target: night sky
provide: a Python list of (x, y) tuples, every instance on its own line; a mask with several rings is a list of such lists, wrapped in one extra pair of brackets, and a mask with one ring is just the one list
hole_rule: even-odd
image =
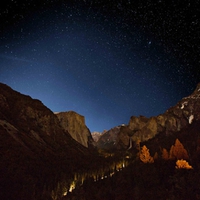
[(38, 1), (30, 0), (19, 1), (15, 0), (7, 0), (6, 3), (1, 2), (0, 13), (0, 80), (14, 89), (33, 98), (41, 100), (48, 108), (55, 112), (74, 110), (85, 117), (86, 123), (90, 130), (102, 132), (120, 124), (127, 124), (132, 115), (136, 116), (143, 115), (148, 117), (159, 115), (175, 104), (184, 97), (191, 94), (200, 80), (200, 22), (197, 16), (200, 12), (200, 0), (187, 1), (183, 0), (169, 1), (165, 0), (149, 1), (118, 0), (109, 0), (105, 1), (99, 0), (76, 0), (72, 1), (62, 0), (42, 0)]

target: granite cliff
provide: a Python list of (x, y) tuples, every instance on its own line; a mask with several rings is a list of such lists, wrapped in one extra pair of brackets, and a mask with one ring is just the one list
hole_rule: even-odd
[(115, 146), (117, 142), (117, 136), (119, 135), (117, 135), (120, 130), (120, 127), (122, 126), (119, 126), (115, 127), (111, 129), (108, 131), (107, 131), (103, 134), (102, 135), (99, 139), (96, 145), (97, 145), (98, 148), (110, 149), (111, 148), (115, 147)]
[(0, 199), (51, 199), (55, 195), (59, 195), (58, 191), (56, 191), (57, 185), (61, 186), (61, 183), (68, 187), (73, 176), (74, 171), (82, 168), (86, 169), (90, 162), (91, 154), (86, 148), (74, 140), (68, 132), (69, 131), (64, 130), (55, 114), (51, 110), (44, 106), (41, 101), (33, 99), (29, 96), (21, 94), (4, 84), (0, 84), (0, 159)]
[[(126, 149), (130, 148), (130, 144), (132, 146), (132, 142), (136, 142), (138, 141), (143, 142), (155, 137), (157, 134), (162, 133), (165, 135), (169, 135), (178, 132), (191, 126), (194, 121), (200, 121), (200, 82), (193, 93), (187, 97), (186, 97), (181, 100), (174, 106), (170, 108), (164, 113), (157, 116), (148, 118), (143, 116), (135, 117), (137, 116), (132, 116), (127, 126), (121, 127), (117, 135), (110, 143), (116, 144), (112, 148), (114, 147), (118, 149)], [(101, 136), (98, 142), (100, 148), (107, 148), (107, 145)], [(109, 138), (113, 138), (110, 135)]]
[(103, 134), (103, 133), (95, 131), (96, 132), (92, 132), (91, 134), (93, 138), (94, 142), (97, 142), (99, 139)]
[(91, 135), (91, 133), (87, 126), (85, 124), (85, 120), (84, 116), (80, 115), (77, 113), (73, 111), (69, 111), (67, 112), (59, 112), (54, 114), (58, 117), (58, 118), (62, 127), (68, 132), (69, 132), (73, 139), (75, 140), (84, 146), (87, 147), (93, 146), (94, 141)]

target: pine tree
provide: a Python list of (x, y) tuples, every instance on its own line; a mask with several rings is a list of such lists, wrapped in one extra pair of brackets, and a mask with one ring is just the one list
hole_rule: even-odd
[(162, 154), (162, 159), (167, 160), (169, 159), (169, 155), (168, 151), (164, 148), (163, 147)]
[(158, 158), (158, 153), (156, 151), (153, 157), (154, 160), (157, 160)]
[(141, 148), (140, 155), (140, 160), (144, 163), (153, 163), (154, 161), (153, 156), (152, 158), (149, 152), (149, 150), (145, 145)]
[(182, 143), (177, 139), (176, 138), (175, 145), (172, 145), (170, 151), (170, 159), (184, 159), (188, 160), (189, 158), (187, 151), (184, 147)]
[(169, 159), (173, 160), (177, 158), (175, 157), (174, 152), (174, 145), (172, 145), (170, 149), (169, 155)]

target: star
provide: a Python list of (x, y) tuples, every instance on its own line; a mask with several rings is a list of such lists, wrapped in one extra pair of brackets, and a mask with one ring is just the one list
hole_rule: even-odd
[(74, 110), (85, 117), (87, 125), (91, 131), (104, 131), (123, 123), (127, 124), (131, 116), (143, 115), (147, 117), (158, 115), (164, 112), (170, 107), (174, 105), (182, 98), (191, 94), (200, 78), (199, 67), (198, 29), (199, 21), (197, 17), (198, 11), (198, 2), (181, 5), (177, 2), (172, 3), (161, 1), (140, 3), (129, 1), (123, 3), (119, 1), (112, 2), (94, 1), (83, 1), (65, 2), (52, 0), (36, 2), (30, 1), (19, 2), (15, 1), (8, 3), (1, 8), (0, 15), (2, 26), (0, 33), (1, 44), (0, 49), (0, 81), (7, 84), (20, 92), (40, 100), (53, 111), (63, 111)]

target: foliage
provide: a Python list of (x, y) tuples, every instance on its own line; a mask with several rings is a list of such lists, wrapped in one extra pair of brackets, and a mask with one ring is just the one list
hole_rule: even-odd
[(192, 169), (192, 165), (191, 167), (188, 162), (186, 160), (180, 159), (182, 160), (177, 160), (176, 165), (176, 169)]
[(153, 156), (152, 158), (149, 152), (149, 150), (145, 145), (141, 148), (140, 155), (140, 160), (144, 163), (153, 163), (154, 161)]
[(158, 153), (156, 151), (153, 157), (154, 160), (157, 160), (158, 158)]
[(167, 160), (169, 159), (169, 155), (168, 151), (164, 148), (162, 150), (162, 159)]
[(176, 138), (175, 145), (172, 145), (170, 149), (170, 153), (169, 158), (172, 159), (183, 159), (188, 160), (189, 158), (187, 151), (184, 147), (182, 143), (177, 139)]

